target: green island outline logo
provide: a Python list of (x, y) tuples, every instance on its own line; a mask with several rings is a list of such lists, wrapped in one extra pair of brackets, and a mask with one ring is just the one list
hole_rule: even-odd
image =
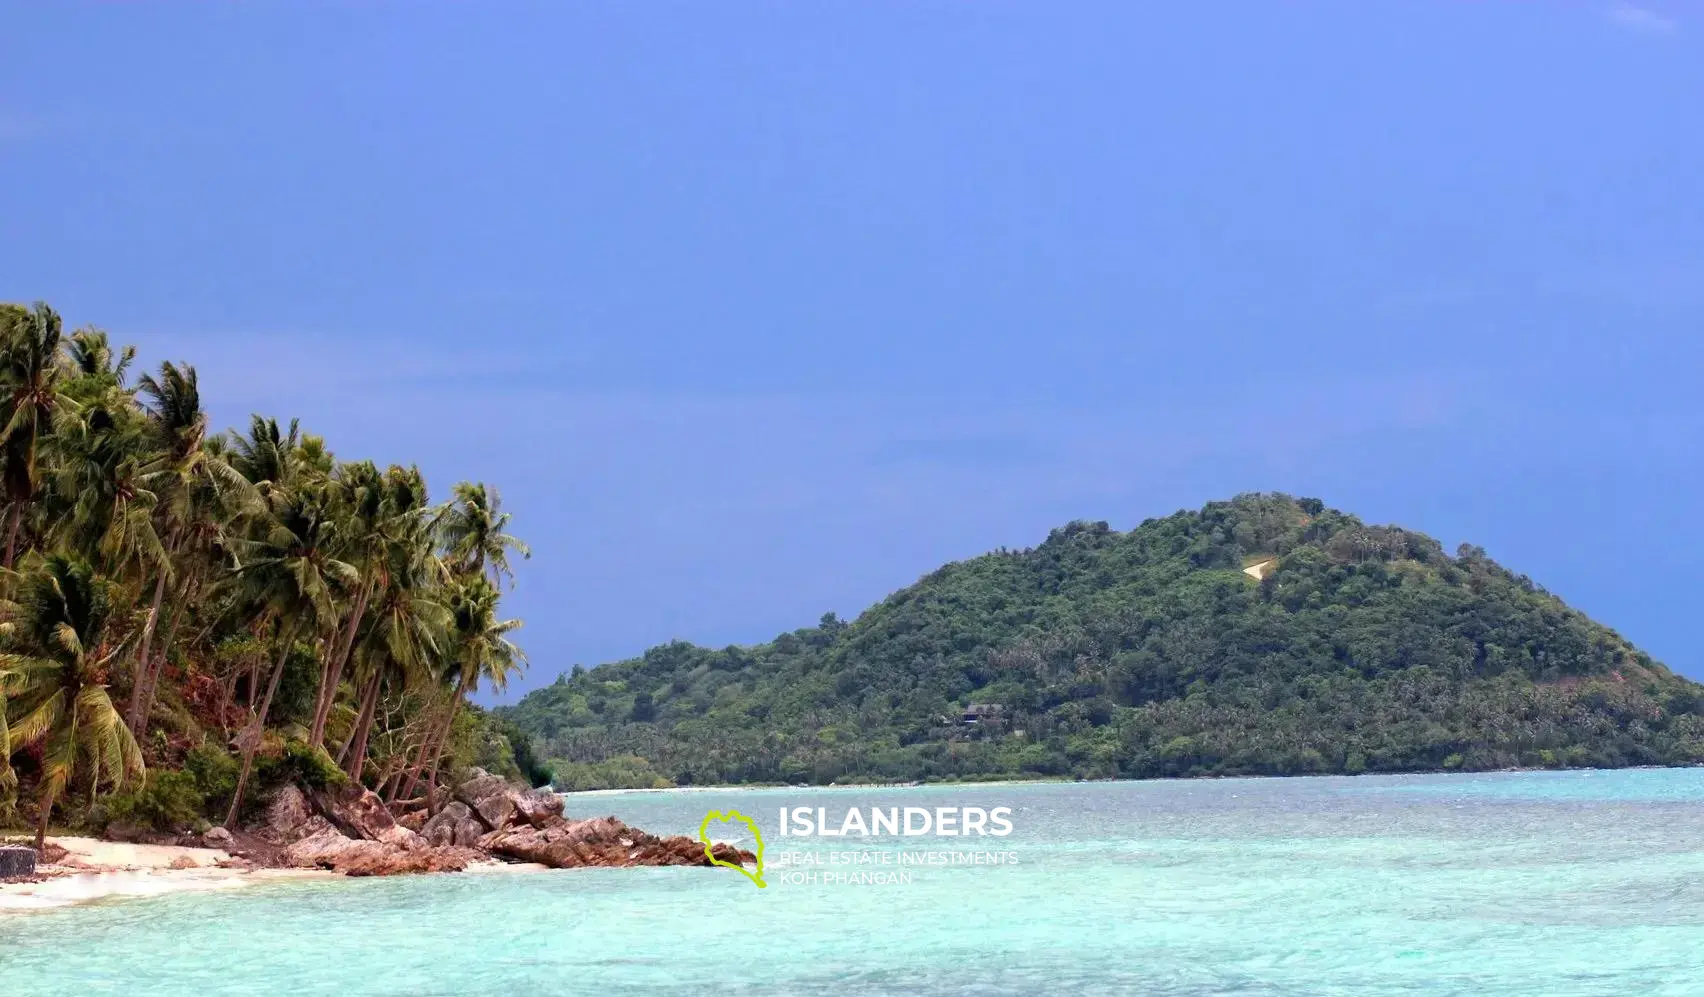
[[(712, 865), (735, 869), (750, 879), (760, 888), (766, 888), (767, 884), (762, 877), (764, 866), (764, 843), (760, 828), (754, 820), (734, 809), (724, 811), (709, 811), (701, 823), (697, 837), (704, 846), (704, 853)], [(716, 859), (712, 853), (712, 844), (708, 835), (709, 826), (713, 820), (725, 823), (736, 820), (745, 824), (756, 840), (755, 856), (756, 874), (741, 865)]]

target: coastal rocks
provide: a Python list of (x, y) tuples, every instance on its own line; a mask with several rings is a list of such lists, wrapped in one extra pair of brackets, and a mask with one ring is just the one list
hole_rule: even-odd
[(36, 870), (37, 854), (33, 848), (18, 846), (0, 846), (0, 879), (22, 878), (34, 875)]
[(426, 808), (422, 807), (395, 814), (395, 820), (398, 825), (419, 833), (423, 832), (424, 826), (430, 815)]
[(411, 847), (381, 841), (349, 838), (324, 817), (313, 817), (301, 828), (308, 833), (284, 850), (286, 864), (302, 868), (323, 868), (353, 876), (369, 876), (460, 871), (483, 856), (469, 849), (428, 847), (423, 842)]
[(424, 822), (420, 830), (427, 844), (435, 847), (450, 846), (473, 847), (489, 829), (474, 815), (473, 809), (458, 800), (445, 805), (442, 811)]
[(206, 847), (229, 851), (236, 844), (234, 836), (227, 828), (216, 826), (206, 831), (201, 837), (202, 844)]
[(277, 792), (267, 809), (259, 830), (268, 838), (279, 843), (288, 843), (301, 836), (299, 831), (313, 815), (313, 811), (305, 795), (295, 785), (286, 785)]
[(469, 807), (487, 828), (494, 830), (508, 826), (516, 808), (513, 798), (514, 792), (504, 778), (480, 772), (456, 788), (455, 799)]
[[(541, 828), (525, 824), (489, 833), (480, 839), (479, 847), (494, 854), (558, 868), (652, 866), (711, 866), (701, 842), (684, 836), (661, 838), (631, 827), (611, 816), (574, 821), (558, 819)], [(716, 844), (711, 851), (718, 860), (741, 864), (755, 860), (755, 856), (726, 844)]]
[(382, 842), (408, 848), (416, 847), (423, 843), (417, 833), (398, 825), (381, 799), (374, 793), (358, 785), (350, 785), (340, 789), (315, 791), (311, 799), (315, 810), (350, 838)]
[(511, 793), (511, 800), (514, 805), (515, 813), (533, 827), (542, 829), (563, 818), (564, 812), (564, 800), (556, 794), (537, 790)]
[(468, 808), (487, 830), (502, 830), (518, 823), (525, 823), (536, 828), (544, 828), (563, 816), (563, 800), (555, 794), (534, 790), (517, 791), (506, 779), (475, 769), (472, 776), (457, 787), (454, 793), (455, 800)]

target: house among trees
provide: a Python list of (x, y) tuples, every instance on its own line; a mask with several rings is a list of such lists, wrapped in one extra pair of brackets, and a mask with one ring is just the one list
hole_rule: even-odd
[(998, 722), (1003, 719), (1003, 706), (999, 704), (971, 704), (965, 709), (960, 722), (966, 725), (979, 725)]

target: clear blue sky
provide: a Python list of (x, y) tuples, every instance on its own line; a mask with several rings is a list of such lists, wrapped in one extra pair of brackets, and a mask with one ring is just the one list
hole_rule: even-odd
[(535, 665), (527, 686), (678, 636), (713, 645), (761, 640), (834, 610), (848, 617), (946, 560), (1034, 543), (1072, 517), (1120, 526), (1246, 490), (1282, 489), (1457, 543), (1474, 541), (1687, 674), (1701, 677), (1704, 459), (1704, 10), (1687, 4), (861, 2), (8, 5), (0, 73), (0, 299), (43, 299), (142, 348), (145, 363), (182, 357), (198, 364), (218, 420), (298, 415), (345, 457), (420, 463), (442, 493), (458, 477), (495, 482), (535, 550), (512, 601)]

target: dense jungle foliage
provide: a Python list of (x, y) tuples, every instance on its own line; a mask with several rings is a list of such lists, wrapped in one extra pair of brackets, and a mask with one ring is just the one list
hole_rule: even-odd
[(1312, 499), (1253, 493), (1116, 532), (1103, 523), (1072, 522), (1031, 550), (997, 552), (947, 565), (846, 623), (832, 616), (763, 645), (715, 650), (675, 641), (636, 658), (566, 675), (502, 713), (539, 740), (562, 788), (757, 782), (897, 781), (1021, 777), (1127, 777), (1384, 772), (1515, 767), (1612, 766), (1704, 763), (1704, 688), (1676, 676), (1619, 636), (1467, 545), (1449, 557), (1434, 539), (1396, 527), (1371, 526)]

